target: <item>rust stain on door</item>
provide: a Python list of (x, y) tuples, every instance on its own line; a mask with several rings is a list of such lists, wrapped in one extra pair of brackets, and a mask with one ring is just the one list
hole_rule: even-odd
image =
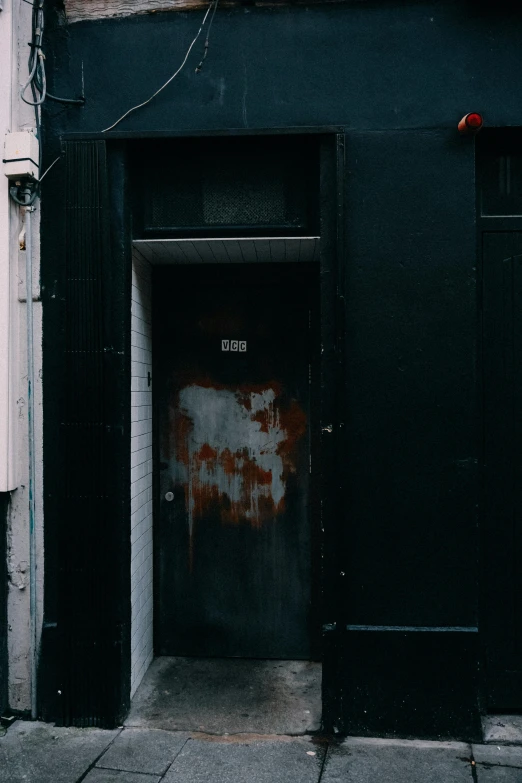
[(284, 511), (286, 486), (289, 474), (296, 472), (296, 444), (306, 431), (307, 422), (305, 413), (296, 401), (285, 399), (278, 382), (261, 385), (246, 385), (230, 387), (202, 379), (187, 384), (177, 391), (171, 412), (171, 453), (174, 457), (174, 483), (183, 487), (191, 541), (195, 523), (211, 511), (218, 514), (222, 523), (231, 525), (246, 524), (258, 528)]

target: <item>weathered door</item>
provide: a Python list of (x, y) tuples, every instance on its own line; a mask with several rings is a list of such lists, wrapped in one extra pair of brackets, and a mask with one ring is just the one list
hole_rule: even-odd
[(297, 658), (310, 658), (311, 559), (311, 529), (309, 508), (310, 434), (309, 378), (310, 372), (309, 303), (302, 265), (253, 265), (237, 265), (188, 267), (157, 271), (154, 292), (154, 342), (159, 480), (158, 576), (157, 645), (160, 654), (179, 655)]
[(482, 630), (485, 635), (487, 651), (487, 706), (491, 709), (509, 709), (522, 707), (522, 529), (522, 232), (488, 232), (483, 234), (483, 290), (484, 452), (485, 468), (483, 530), (483, 562), (485, 567), (483, 597)]

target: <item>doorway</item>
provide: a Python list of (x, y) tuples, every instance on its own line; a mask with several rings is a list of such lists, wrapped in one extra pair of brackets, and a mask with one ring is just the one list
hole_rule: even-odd
[[(268, 726), (284, 733), (317, 730), (321, 719), (321, 554), (319, 465), (320, 423), (320, 302), (325, 290), (320, 278), (319, 144), (313, 138), (281, 137), (184, 139), (160, 142), (169, 171), (160, 173), (151, 163), (152, 147), (139, 143), (134, 184), (133, 293), (137, 299), (135, 311), (148, 322), (136, 324), (134, 370), (140, 374), (136, 431), (152, 432), (146, 443), (147, 475), (135, 474), (153, 500), (152, 512), (135, 536), (133, 563), (140, 564), (142, 542), (145, 550), (145, 578), (137, 568), (135, 596), (131, 693), (135, 695), (128, 724), (197, 729), (215, 715), (214, 727), (231, 725), (231, 716), (241, 717), (234, 730), (265, 732)], [(142, 606), (143, 584), (148, 592), (153, 582), (154, 600)], [(191, 715), (182, 697), (189, 694), (197, 714)], [(239, 683), (251, 681), (248, 695)], [(148, 559), (153, 539), (153, 568)]]
[[(152, 430), (152, 452), (146, 440), (144, 457), (153, 457), (154, 473), (138, 479), (144, 500), (150, 488), (154, 498), (153, 512), (136, 535), (134, 562), (140, 563), (140, 551), (154, 542), (154, 569), (143, 560), (145, 574), (136, 585), (137, 619), (145, 628), (153, 619), (155, 648), (136, 645), (134, 701), (126, 725), (209, 732), (306, 733), (319, 730), (321, 719), (319, 490), (317, 486), (319, 430), (318, 407), (319, 284), (318, 241), (312, 240), (240, 240), (245, 261), (258, 241), (270, 244), (271, 263), (180, 263), (179, 241), (134, 242), (133, 270), (137, 329), (134, 366), (140, 374), (142, 413), (136, 413), (135, 432)], [(140, 590), (154, 572), (154, 606), (140, 607)], [(151, 312), (151, 326), (137, 318)], [(152, 396), (154, 415), (148, 420)]]

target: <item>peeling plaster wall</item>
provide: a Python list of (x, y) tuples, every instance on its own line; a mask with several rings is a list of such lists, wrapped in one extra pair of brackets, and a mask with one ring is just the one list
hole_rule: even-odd
[[(31, 655), (29, 581), (28, 459), (27, 424), (27, 395), (26, 391), (27, 369), (25, 346), (26, 337), (25, 306), (21, 304), (19, 310), (21, 350), (20, 354), (19, 377), (20, 396), (17, 401), (19, 430), (18, 441), (19, 487), (12, 493), (8, 529), (8, 565), (9, 583), (8, 608), (9, 704), (11, 709), (25, 711), (30, 709), (31, 690), (30, 674), (31, 668)], [(35, 482), (36, 504), (37, 565), (37, 620), (40, 636), (43, 611), (43, 501), (42, 416), (42, 311), (40, 302), (34, 302), (34, 324), (35, 382), (34, 397), (35, 401), (36, 471)]]
[(132, 372), (131, 381), (131, 608), (131, 698), (135, 692), (153, 658), (153, 542), (152, 519), (152, 386), (149, 386), (148, 375), (152, 370), (151, 295), (151, 265), (134, 248), (132, 262), (131, 351)]
[[(10, 491), (16, 480), (12, 455), (14, 446), (14, 381), (12, 369), (17, 349), (15, 322), (11, 309), (14, 299), (14, 265), (11, 258), (11, 207), (7, 184), (2, 175), (2, 187), (0, 193), (0, 715), (7, 707), (7, 682), (8, 676), (7, 653), (7, 569), (6, 554), (8, 513), (10, 501)], [(14, 66), (11, 3), (7, 2), (0, 13), (0, 142), (2, 149), (4, 135), (11, 127), (12, 75)]]
[(171, 10), (196, 8), (208, 5), (204, 0), (65, 0), (65, 6), (67, 19), (70, 23), (90, 19), (110, 17), (117, 17)]
[(10, 497), (8, 493), (0, 493), (0, 713), (2, 715), (7, 705), (7, 603), (6, 599), (7, 581), (6, 556), (6, 531), (7, 511)]
[[(114, 17), (120, 17), (164, 11), (184, 11), (208, 7), (208, 0), (65, 0), (66, 19), (70, 23), (91, 19)], [(258, 0), (255, 5), (276, 6), (285, 5), (279, 0)], [(220, 6), (231, 6), (241, 4), (241, 0), (220, 0)], [(316, 2), (324, 2), (324, 0), (296, 0), (310, 5)], [(326, 0), (330, 2), (343, 2), (343, 0)]]
[[(16, 487), (10, 494), (10, 502), (7, 514), (8, 630), (7, 640), (8, 654), (8, 704), (12, 710), (24, 712), (31, 709), (31, 648), (30, 625), (28, 482), (27, 401), (26, 307), (25, 296), (25, 214), (11, 202), (9, 210), (10, 326), (12, 333), (11, 349), (17, 359), (10, 364), (11, 387), (14, 395), (13, 437), (14, 441), (13, 458), (16, 462)], [(35, 477), (37, 555), (37, 625), (40, 633), (43, 614), (43, 475), (42, 452), (42, 315), (39, 284), (40, 274), (40, 213), (38, 199), (32, 219), (33, 257), (33, 299), (35, 386), (34, 390), (35, 412), (35, 452), (37, 473)], [(12, 20), (12, 41), (13, 45), (10, 119), (9, 130), (33, 130), (35, 126), (34, 110), (19, 100), (19, 92), (27, 78), (27, 60), (31, 26), (31, 6), (21, 0), (6, 0), (2, 14), (8, 9)], [(1, 173), (2, 187), (8, 189), (7, 181)]]

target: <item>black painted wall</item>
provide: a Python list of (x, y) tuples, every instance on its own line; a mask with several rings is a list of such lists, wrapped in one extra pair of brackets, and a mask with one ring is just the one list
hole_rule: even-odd
[[(335, 677), (345, 708), (331, 722), (353, 733), (391, 733), (472, 738), (478, 736), (477, 531), (479, 437), (477, 364), (476, 233), (474, 139), (457, 135), (456, 124), (467, 111), (482, 111), (488, 126), (522, 125), (522, 88), (519, 81), (522, 14), (499, 6), (462, 2), (374, 2), (273, 8), (238, 7), (217, 12), (208, 56), (201, 74), (194, 73), (204, 45), (196, 46), (186, 70), (157, 98), (122, 122), (107, 138), (285, 129), (337, 127), (345, 132), (344, 205), (340, 220), (343, 235), (339, 325), (345, 336), (346, 393), (339, 414), (339, 431), (344, 442), (341, 503), (338, 509), (341, 548), (337, 556), (339, 595), (335, 634)], [(147, 98), (175, 71), (199, 25), (202, 13), (169, 13), (66, 25), (58, 2), (48, 14), (47, 66), (51, 92), (62, 95), (78, 95), (83, 67), (86, 103), (83, 108), (48, 105), (45, 111), (46, 156), (49, 163), (57, 156), (63, 134), (98, 134), (128, 109)], [(51, 302), (63, 252), (59, 202), (63, 167), (56, 165), (43, 186), (43, 228), (44, 362), (53, 369), (52, 336), (60, 331), (59, 304)], [(52, 498), (48, 496), (46, 518), (52, 552)], [(48, 416), (58, 416), (56, 401), (47, 392)], [(50, 584), (48, 610), (51, 615), (54, 589)]]
[(470, 707), (477, 668), (477, 515), (479, 426), (475, 369), (477, 334), (475, 254), (474, 146), (450, 130), (440, 130), (351, 133), (348, 138), (346, 196), (348, 222), (346, 278), (347, 366), (346, 562), (347, 688), (356, 701), (346, 712), (350, 733), (387, 732), (394, 724), (407, 734), (424, 733), (443, 734), (450, 713), (465, 737), (478, 729)]
[(349, 489), (351, 513), (358, 522), (351, 525), (347, 549), (353, 553), (346, 578), (349, 601), (348, 623), (356, 625), (429, 626), (476, 626), (475, 512), (477, 447), (477, 417), (475, 383), (476, 335), (474, 199), (473, 194), (474, 170), (473, 145), (450, 130), (351, 134), (347, 146), (352, 169), (346, 184), (347, 211), (350, 223), (347, 246), (346, 302), (348, 367)]
[(0, 715), (3, 714), (7, 706), (8, 686), (8, 667), (7, 644), (7, 595), (8, 591), (7, 572), (7, 516), (10, 496), (9, 493), (0, 493)]
[[(453, 0), (437, 2), (374, 0), (370, 2), (258, 9), (249, 5), (216, 13), (208, 56), (200, 74), (194, 73), (204, 47), (196, 45), (184, 71), (154, 101), (125, 120), (117, 131), (173, 131), (178, 130), (342, 125), (349, 129), (372, 130), (454, 127), (467, 111), (482, 111), (489, 126), (519, 125), (521, 88), (517, 75), (522, 14), (495, 4)], [(201, 12), (157, 14), (58, 26), (47, 47), (50, 89), (55, 95), (79, 95), (83, 61), (86, 107), (67, 109), (49, 104), (55, 130), (98, 133), (116, 121), (125, 111), (149, 97), (178, 67), (203, 18)]]

